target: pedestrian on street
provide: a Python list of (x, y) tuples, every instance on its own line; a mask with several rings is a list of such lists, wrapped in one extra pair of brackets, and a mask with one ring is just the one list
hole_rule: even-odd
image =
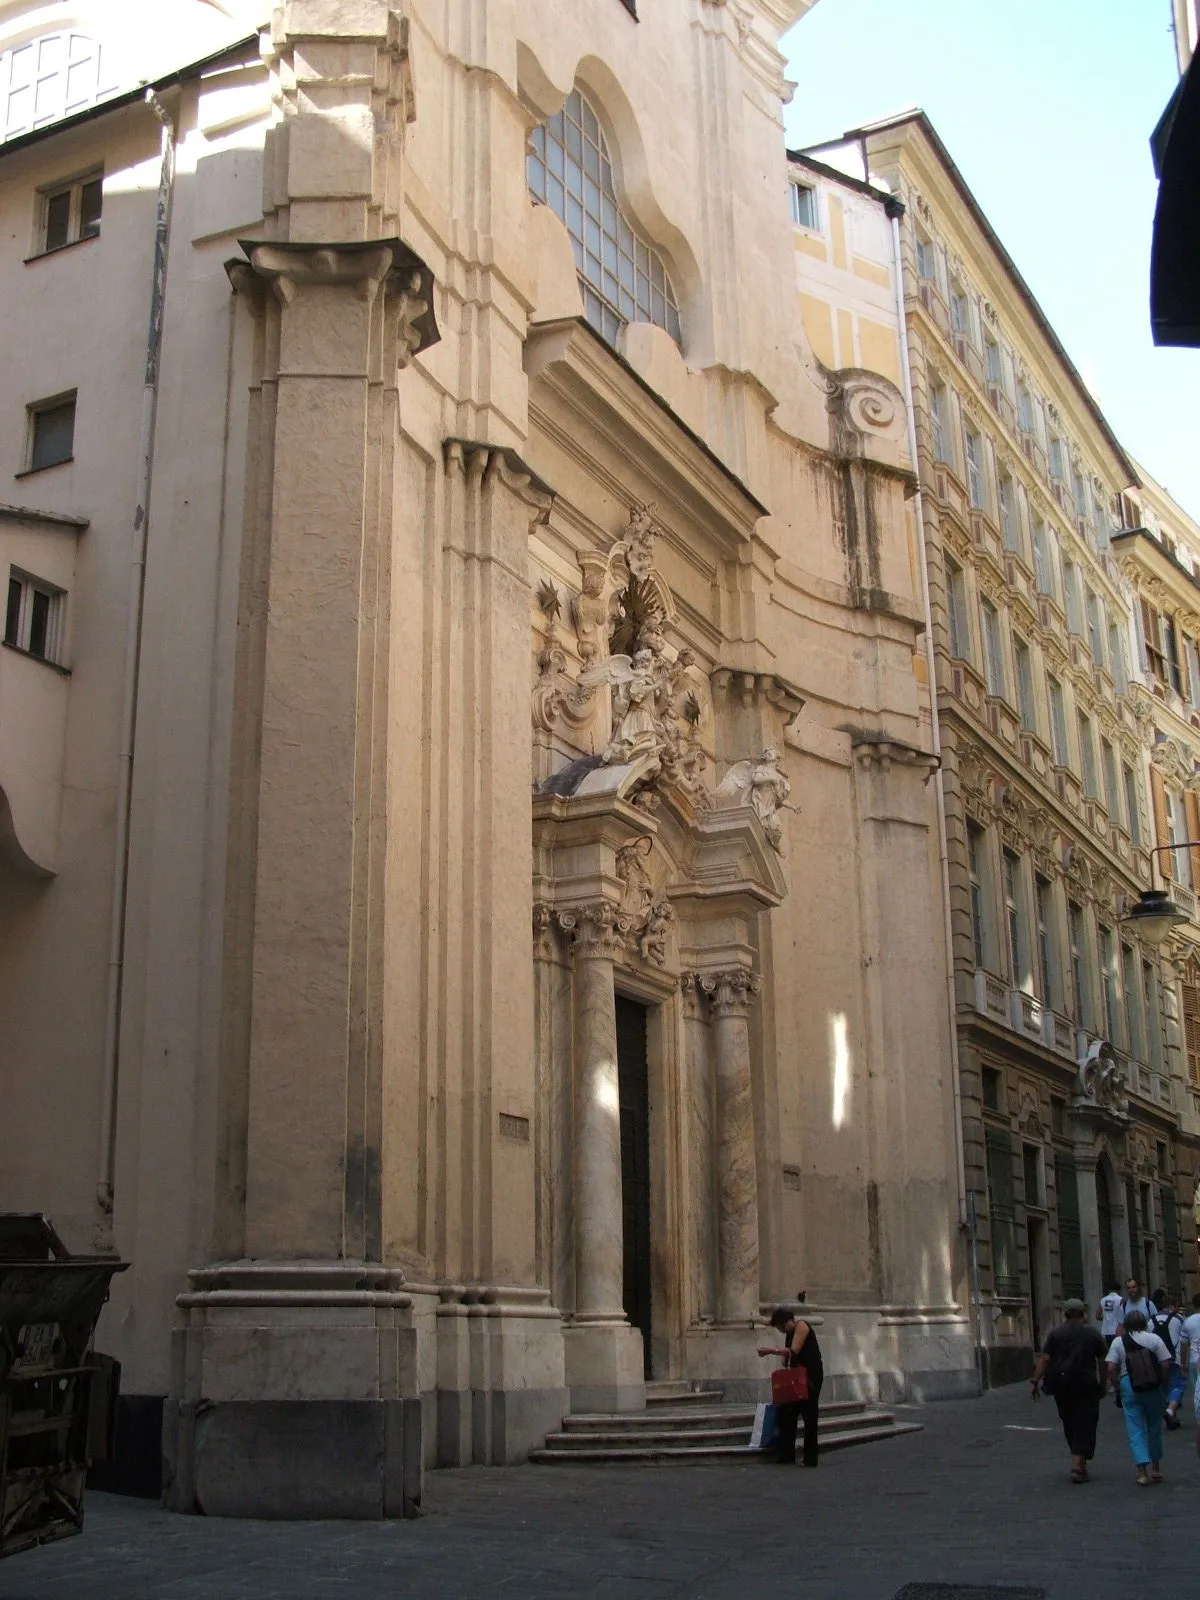
[[(1195, 1368), (1196, 1380), (1194, 1404), (1196, 1424), (1196, 1450), (1200, 1456), (1200, 1292), (1192, 1297), (1192, 1312), (1183, 1320), (1176, 1348), (1176, 1360), (1186, 1375), (1190, 1368)], [(1178, 1401), (1174, 1407), (1178, 1410)]]
[(1162, 1423), (1166, 1401), (1165, 1386), (1171, 1366), (1171, 1355), (1161, 1338), (1148, 1330), (1146, 1318), (1140, 1311), (1126, 1309), (1122, 1333), (1113, 1340), (1107, 1355), (1107, 1367), (1110, 1380), (1119, 1386), (1130, 1449), (1137, 1469), (1138, 1486), (1162, 1483)]
[(1101, 1325), (1100, 1331), (1107, 1344), (1116, 1336), (1123, 1308), (1123, 1299), (1119, 1282), (1114, 1280), (1109, 1285), (1108, 1292), (1102, 1296), (1096, 1312), (1096, 1319)]
[(785, 1335), (785, 1347), (758, 1347), (759, 1356), (780, 1356), (785, 1366), (806, 1368), (808, 1377), (808, 1397), (805, 1401), (777, 1407), (778, 1423), (778, 1463), (794, 1465), (796, 1458), (796, 1437), (799, 1424), (803, 1422), (803, 1466), (816, 1469), (818, 1462), (819, 1397), (823, 1381), (823, 1363), (817, 1335), (809, 1323), (799, 1317), (791, 1307), (779, 1306), (772, 1313), (770, 1325)]
[(1106, 1386), (1106, 1344), (1101, 1332), (1088, 1323), (1086, 1302), (1072, 1297), (1063, 1304), (1064, 1322), (1049, 1332), (1031, 1378), (1031, 1395), (1036, 1402), (1042, 1389), (1054, 1399), (1071, 1456), (1071, 1482), (1080, 1484), (1088, 1481), (1087, 1463), (1094, 1457), (1100, 1402)]
[(1122, 1304), (1122, 1324), (1126, 1315), (1132, 1312), (1140, 1313), (1145, 1319), (1147, 1327), (1158, 1310), (1157, 1304), (1142, 1290), (1139, 1278), (1132, 1276), (1126, 1280), (1126, 1292)]
[(1179, 1306), (1179, 1297), (1165, 1288), (1157, 1297), (1163, 1307), (1150, 1323), (1150, 1331), (1157, 1334), (1168, 1347), (1173, 1359), (1167, 1385), (1167, 1404), (1164, 1416), (1164, 1424), (1168, 1430), (1175, 1431), (1181, 1426), (1176, 1415), (1177, 1409), (1187, 1390), (1187, 1366), (1180, 1363), (1178, 1346), (1182, 1332), (1183, 1320)]

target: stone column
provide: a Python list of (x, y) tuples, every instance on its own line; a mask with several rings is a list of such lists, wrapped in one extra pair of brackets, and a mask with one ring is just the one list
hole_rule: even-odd
[(613, 966), (629, 924), (610, 903), (602, 902), (563, 917), (575, 937), (575, 1158), (576, 1321), (626, 1320), (623, 1305), (622, 1189), (617, 1051)]
[(688, 1175), (687, 1202), (690, 1227), (689, 1273), (690, 1281), (688, 1312), (690, 1322), (713, 1322), (716, 1313), (714, 1215), (714, 1193), (715, 1179), (713, 1090), (709, 1026), (700, 975), (690, 970), (681, 976), (686, 1047), (684, 1058), (687, 1128), (685, 1149)]
[(1086, 1159), (1076, 1150), (1076, 1174), (1085, 1295), (1086, 1304), (1095, 1308), (1107, 1286), (1102, 1285), (1100, 1230), (1094, 1153), (1090, 1153)]
[(575, 1315), (565, 1334), (567, 1380), (574, 1412), (643, 1409), (645, 1396), (642, 1335), (629, 1324), (623, 1305), (623, 1223), (618, 1069), (613, 966), (631, 926), (611, 902), (602, 901), (559, 914), (560, 927), (574, 935), (574, 1177)]
[(710, 997), (715, 1055), (718, 1272), (717, 1309), (720, 1322), (749, 1322), (757, 1318), (760, 1289), (757, 1184), (748, 1020), (750, 1007), (761, 986), (761, 978), (742, 967), (705, 975), (701, 984)]

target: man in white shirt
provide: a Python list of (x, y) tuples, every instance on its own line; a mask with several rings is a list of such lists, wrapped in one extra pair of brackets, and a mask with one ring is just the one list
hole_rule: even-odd
[[(1183, 1320), (1176, 1346), (1176, 1362), (1186, 1374), (1191, 1367), (1197, 1369), (1197, 1382), (1195, 1394), (1196, 1418), (1196, 1449), (1200, 1455), (1200, 1293), (1192, 1297), (1192, 1312)], [(1173, 1413), (1178, 1407), (1182, 1394), (1168, 1408), (1168, 1412)]]
[(1096, 1318), (1101, 1324), (1101, 1333), (1108, 1342), (1115, 1337), (1120, 1323), (1123, 1304), (1119, 1283), (1114, 1281), (1110, 1284), (1108, 1292), (1102, 1296), (1096, 1312)]
[(1148, 1326), (1159, 1310), (1156, 1305), (1142, 1289), (1140, 1282), (1134, 1275), (1126, 1280), (1126, 1293), (1122, 1303), (1122, 1326), (1125, 1315), (1131, 1312), (1139, 1312), (1145, 1318)]

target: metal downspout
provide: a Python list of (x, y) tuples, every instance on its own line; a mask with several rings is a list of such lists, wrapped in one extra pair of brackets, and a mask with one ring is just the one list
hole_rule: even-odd
[(165, 283), (175, 168), (175, 124), (152, 88), (146, 89), (145, 99), (161, 126), (161, 156), (156, 217), (154, 257), (142, 399), (136, 496), (132, 530), (117, 786), (116, 826), (107, 971), (102, 1092), (96, 1197), (102, 1212), (111, 1216), (114, 1196), (114, 1174), (126, 915), (128, 895), (129, 853), (137, 700), (142, 642), (146, 560)]

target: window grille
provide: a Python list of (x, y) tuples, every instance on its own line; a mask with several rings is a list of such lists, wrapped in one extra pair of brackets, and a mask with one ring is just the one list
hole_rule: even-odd
[(1072, 1157), (1056, 1152), (1055, 1162), (1060, 1261), (1063, 1298), (1082, 1298), (1085, 1292), (1083, 1258), (1076, 1165)]
[(1005, 1131), (988, 1128), (985, 1133), (986, 1161), (994, 1291), (1000, 1297), (1017, 1297), (1020, 1290), (1011, 1135)]
[(558, 113), (532, 133), (527, 161), (527, 184), (532, 198), (549, 206), (565, 223), (572, 242), (587, 320), (608, 343), (615, 343), (621, 327), (632, 321), (647, 321), (665, 329), (678, 343), (681, 335), (677, 298), (661, 254), (638, 237), (619, 207), (609, 148), (594, 111), (579, 90), (574, 90)]

